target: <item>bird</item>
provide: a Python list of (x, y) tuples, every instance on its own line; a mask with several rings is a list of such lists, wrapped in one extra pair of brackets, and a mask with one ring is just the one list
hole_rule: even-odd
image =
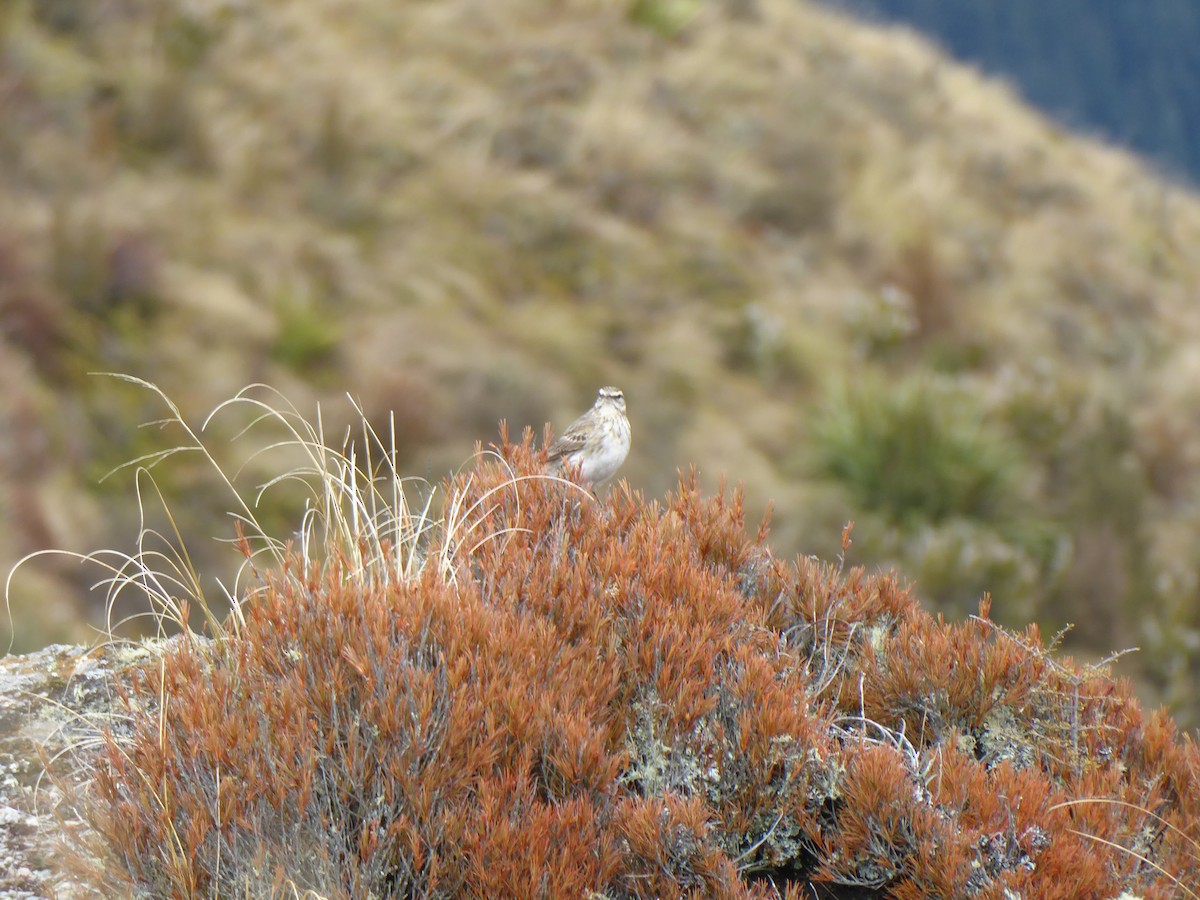
[(568, 426), (565, 430), (547, 449), (548, 472), (562, 474), (567, 463), (578, 467), (581, 478), (596, 488), (602, 487), (612, 478), (625, 460), (631, 446), (631, 429), (626, 413), (626, 404), (622, 391), (616, 387), (606, 386), (600, 389), (593, 406)]

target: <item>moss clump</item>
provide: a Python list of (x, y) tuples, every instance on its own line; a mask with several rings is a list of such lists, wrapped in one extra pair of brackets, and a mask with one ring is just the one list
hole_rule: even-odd
[[(82, 809), (97, 834), (89, 849), (105, 891), (206, 897), (312, 891), (324, 897), (807, 896), (816, 883), (885, 889), (888, 896), (1169, 896), (1200, 878), (1200, 752), (1162, 716), (1145, 717), (1125, 686), (1097, 670), (1051, 658), (1033, 630), (1010, 635), (981, 617), (953, 626), (928, 616), (894, 579), (803, 560), (786, 565), (745, 532), (740, 496), (703, 498), (691, 479), (660, 504), (618, 486), (603, 501), (538, 475), (540, 463), (527, 440), (448, 485), (468, 516), (430, 536), (431, 546), (453, 548), (405, 580), (334, 557), (289, 560), (242, 603), (239, 625), (214, 643), (186, 643), (130, 689), (132, 717), (104, 741)], [(1013, 753), (996, 745), (1010, 734)]]

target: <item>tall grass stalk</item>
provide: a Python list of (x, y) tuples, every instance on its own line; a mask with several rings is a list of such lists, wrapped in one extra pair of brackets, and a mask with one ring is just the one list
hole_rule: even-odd
[[(506, 531), (479, 533), (493, 508), (497, 488), (467, 503), (471, 477), (442, 502), (444, 517), (437, 516), (437, 489), (422, 478), (406, 477), (399, 472), (395, 417), (389, 416), (386, 434), (380, 435), (356, 400), (349, 398), (356, 420), (336, 441), (328, 432), (320, 406), (310, 422), (280, 392), (266, 384), (252, 384), (218, 405), (194, 428), (162, 388), (137, 376), (101, 373), (152, 392), (163, 402), (169, 414), (142, 427), (177, 428), (184, 434), (181, 443), (133, 459), (105, 474), (104, 479), (132, 468), (140, 522), (133, 552), (105, 548), (87, 554), (61, 550), (40, 550), (21, 559), (6, 578), (5, 597), (11, 622), (10, 591), (14, 572), (25, 562), (44, 555), (64, 555), (101, 568), (103, 576), (94, 587), (105, 590), (105, 638), (112, 640), (118, 626), (149, 615), (159, 636), (178, 631), (192, 634), (192, 613), (197, 609), (209, 633), (217, 637), (238, 633), (244, 623), (241, 606), (258, 590), (245, 577), (259, 574), (258, 561), (265, 557), (273, 571), (285, 577), (308, 577), (329, 561), (337, 559), (347, 579), (386, 584), (407, 582), (432, 565), (441, 576), (454, 580), (457, 559)], [(182, 454), (199, 454), (230, 501), (237, 536), (227, 539), (244, 558), (231, 585), (213, 579), (225, 602), (220, 605), (199, 572), (166, 496), (153, 475), (159, 465)], [(235, 442), (272, 428), (274, 432), (232, 472), (214, 448), (216, 423), (235, 412), (249, 410), (250, 420), (232, 437)], [(304, 494), (304, 511), (291, 534), (272, 534), (260, 513), (267, 494), (297, 485)], [(250, 491), (239, 484), (246, 468), (268, 454), (292, 455), (293, 461)], [(142, 594), (147, 602), (146, 610), (114, 622), (115, 603), (127, 590)], [(154, 505), (162, 508), (168, 525), (165, 531), (149, 527), (147, 512)], [(227, 618), (220, 615), (223, 605), (231, 610)], [(496, 454), (477, 448), (476, 455)]]

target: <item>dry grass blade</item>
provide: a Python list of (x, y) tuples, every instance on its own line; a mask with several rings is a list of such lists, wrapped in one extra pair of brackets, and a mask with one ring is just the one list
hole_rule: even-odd
[[(265, 554), (274, 570), (283, 572), (290, 547), (298, 551), (304, 570), (311, 572), (333, 558), (348, 566), (347, 578), (402, 584), (418, 575), (432, 557), (440, 574), (453, 575), (453, 555), (462, 547), (470, 552), (495, 535), (477, 536), (489, 517), (492, 492), (467, 504), (461, 493), (447, 499), (445, 521), (435, 518), (436, 490), (421, 479), (403, 477), (399, 471), (395, 419), (390, 417), (388, 435), (379, 436), (360, 404), (350, 399), (361, 432), (356, 440), (348, 430), (337, 444), (328, 436), (320, 407), (310, 422), (273, 387), (253, 384), (216, 406), (195, 429), (174, 402), (155, 384), (133, 376), (103, 373), (153, 393), (166, 405), (170, 416), (152, 423), (158, 427), (177, 427), (186, 437), (182, 444), (133, 459), (106, 474), (133, 467), (140, 524), (133, 553), (107, 548), (87, 554), (41, 551), (26, 556), (17, 565), (47, 554), (65, 555), (100, 567), (107, 573), (95, 586), (106, 589), (106, 636), (111, 640), (120, 626), (143, 616), (153, 617), (159, 634), (191, 630), (190, 614), (197, 610), (210, 633), (219, 636), (241, 627), (241, 605), (256, 589), (243, 583), (247, 572), (255, 572), (255, 559)], [(152, 469), (181, 454), (199, 454), (230, 499), (238, 536), (230, 540), (245, 558), (231, 588), (216, 582), (230, 616), (225, 619), (200, 575)], [(245, 408), (253, 417), (233, 434), (233, 441), (256, 437), (266, 428), (282, 429), (264, 441), (234, 471), (227, 470), (221, 456), (207, 438), (219, 418)], [(266, 495), (295, 486), (304, 493), (304, 513), (288, 534), (272, 535), (257, 514)], [(249, 492), (239, 487), (239, 478), (248, 466), (273, 453), (300, 459)], [(147, 601), (147, 610), (114, 621), (116, 601), (129, 591), (139, 592)], [(165, 534), (146, 525), (151, 496), (169, 524)], [(12, 580), (11, 571), (5, 584), (6, 605)], [(441, 538), (437, 547), (428, 546), (437, 534)]]

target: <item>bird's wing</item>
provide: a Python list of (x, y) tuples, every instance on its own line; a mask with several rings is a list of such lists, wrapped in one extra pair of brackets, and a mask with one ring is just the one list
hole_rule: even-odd
[(570, 425), (550, 446), (547, 450), (547, 462), (553, 462), (569, 455), (583, 448), (587, 441), (591, 423), (589, 417), (585, 414)]

